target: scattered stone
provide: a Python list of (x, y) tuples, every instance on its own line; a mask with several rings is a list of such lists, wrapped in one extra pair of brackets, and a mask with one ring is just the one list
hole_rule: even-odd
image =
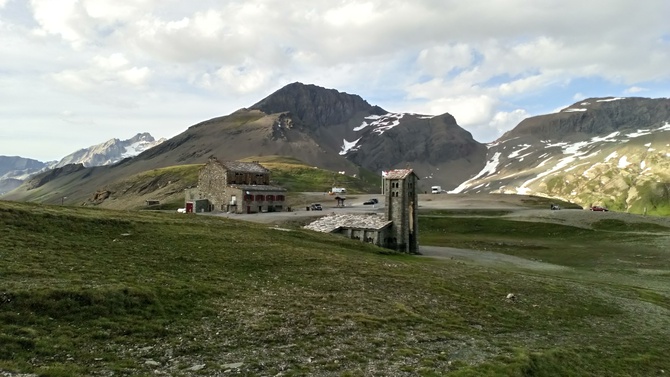
[(193, 371), (197, 371), (201, 370), (205, 368), (206, 364), (197, 364), (192, 366), (187, 370)]
[(132, 235), (129, 233), (123, 233), (120, 235), (126, 237)]
[(506, 297), (506, 299), (511, 300), (515, 300), (516, 298), (516, 296), (512, 293), (508, 293)]
[(94, 361), (101, 361), (104, 359), (102, 358), (94, 358)]
[(158, 362), (150, 359), (145, 361), (145, 365), (154, 366), (158, 366), (161, 364)]
[(227, 369), (238, 369), (243, 366), (243, 363), (241, 362), (236, 362), (238, 363), (234, 363), (226, 364), (222, 365), (222, 368)]

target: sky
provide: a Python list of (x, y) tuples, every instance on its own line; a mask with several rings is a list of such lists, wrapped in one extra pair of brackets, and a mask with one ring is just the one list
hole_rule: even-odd
[(0, 155), (16, 155), (44, 161), (56, 160), (77, 150), (114, 138), (127, 139), (139, 132), (149, 132), (155, 137), (174, 137), (195, 123), (248, 107), (292, 81), (318, 85), (361, 96), (370, 103), (390, 111), (436, 115), (448, 112), (480, 142), (491, 142), (529, 116), (551, 113), (587, 97), (670, 97), (670, 1), (664, 0), (406, 0), (349, 1), (345, 0), (197, 0), (0, 0)]

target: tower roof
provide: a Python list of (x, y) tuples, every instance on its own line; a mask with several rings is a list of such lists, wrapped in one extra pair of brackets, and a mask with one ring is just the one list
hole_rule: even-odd
[(415, 174), (412, 169), (395, 169), (385, 172), (382, 173), (383, 177), (387, 179), (402, 179), (406, 178), (411, 174)]

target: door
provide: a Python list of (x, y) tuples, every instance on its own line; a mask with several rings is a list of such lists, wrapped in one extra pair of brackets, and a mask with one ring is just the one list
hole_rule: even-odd
[(194, 203), (192, 202), (187, 202), (186, 205), (186, 213), (193, 213), (194, 207)]

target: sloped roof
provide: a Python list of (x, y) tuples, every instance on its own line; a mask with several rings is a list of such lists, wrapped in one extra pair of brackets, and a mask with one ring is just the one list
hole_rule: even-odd
[(378, 230), (382, 229), (393, 222), (386, 220), (381, 216), (376, 214), (363, 214), (359, 215), (345, 214), (334, 214), (320, 218), (304, 227), (306, 229), (327, 233), (329, 233), (343, 227), (350, 228), (369, 229)]
[(411, 169), (396, 169), (388, 171), (384, 177), (387, 179), (403, 179), (407, 177), (411, 174), (413, 174), (413, 170)]
[(269, 173), (269, 170), (264, 167), (258, 163), (254, 162), (227, 161), (221, 163), (222, 167), (223, 166), (228, 170), (234, 172), (259, 173)]
[(284, 188), (279, 186), (265, 185), (249, 185), (233, 184), (229, 186), (231, 187), (251, 192), (266, 191), (277, 191), (284, 192), (287, 190)]

